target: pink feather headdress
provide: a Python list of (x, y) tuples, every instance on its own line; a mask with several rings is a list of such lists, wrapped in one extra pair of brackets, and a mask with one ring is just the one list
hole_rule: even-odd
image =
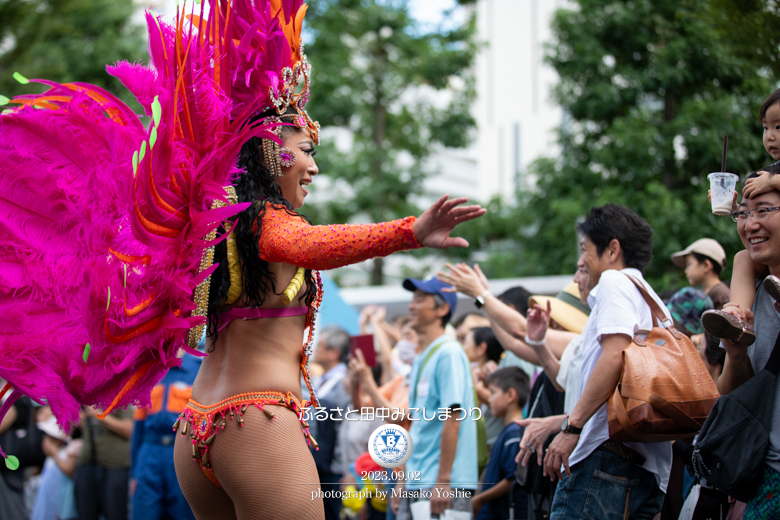
[(236, 160), (241, 146), (253, 136), (280, 142), (274, 130), (279, 120), (258, 120), (256, 116), (275, 110), (279, 116), (294, 108), (293, 124), (308, 129), (316, 141), (318, 126), (303, 110), (309, 94), (310, 70), (300, 43), (301, 24), (307, 7), (299, 0), (210, 0), (208, 12), (177, 13), (175, 26), (166, 25), (147, 12), (150, 67), (124, 62), (106, 68), (139, 100), (151, 122), (148, 128), (117, 98), (99, 87), (82, 83), (61, 84), (33, 79), (50, 87), (44, 94), (20, 96), (11, 101), (21, 106), (0, 115), (0, 376), (9, 383), (0, 393), (12, 392), (0, 409), (0, 419), (21, 394), (51, 406), (61, 428), (67, 431), (78, 419), (79, 405), (95, 405), (107, 411), (132, 404), (148, 406), (150, 391), (170, 367), (181, 364), (175, 353), (182, 347), (199, 356), (187, 342), (188, 330), (206, 321), (194, 313), (193, 291), (215, 268), (199, 269), (203, 250), (226, 237), (207, 242), (204, 238), (224, 221), (246, 208), (248, 203), (216, 207), (214, 200), (227, 202), (225, 188), (241, 173)]

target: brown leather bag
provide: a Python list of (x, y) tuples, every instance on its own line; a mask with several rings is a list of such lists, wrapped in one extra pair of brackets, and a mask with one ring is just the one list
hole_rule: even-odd
[(671, 323), (668, 327), (654, 326), (644, 339), (638, 333), (623, 353), (623, 369), (618, 385), (608, 403), (609, 439), (621, 442), (659, 442), (683, 439), (695, 436), (701, 428), (719, 395), (717, 387), (690, 339), (676, 330), (654, 299), (650, 295), (642, 283), (627, 275), (637, 287), (650, 308), (655, 323)]

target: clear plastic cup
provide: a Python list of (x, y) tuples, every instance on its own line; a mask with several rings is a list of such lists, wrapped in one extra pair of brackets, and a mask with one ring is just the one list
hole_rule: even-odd
[(734, 195), (736, 184), (739, 178), (737, 174), (722, 172), (709, 173), (708, 178), (710, 182), (712, 213), (716, 215), (729, 215), (732, 211)]

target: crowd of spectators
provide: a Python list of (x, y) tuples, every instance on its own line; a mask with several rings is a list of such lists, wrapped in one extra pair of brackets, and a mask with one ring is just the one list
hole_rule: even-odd
[[(770, 295), (758, 284), (754, 307), (756, 344), (748, 351), (703, 331), (702, 315), (729, 302), (729, 288), (720, 278), (727, 261), (722, 247), (713, 239), (700, 239), (670, 259), (684, 269), (691, 286), (657, 293), (642, 277), (653, 250), (652, 228), (628, 207), (610, 204), (594, 209), (578, 226), (582, 251), (573, 281), (554, 297), (533, 294), (518, 286), (495, 296), (478, 265), (448, 264), (435, 278), (405, 280), (402, 286), (412, 294), (407, 313), (390, 319), (382, 306), (366, 306), (360, 314), (360, 331), (373, 337), (375, 363), (370, 363), (349, 334), (337, 325), (319, 331), (312, 362), (313, 386), (327, 415), (309, 421), (319, 449), (312, 451), (323, 489), (326, 518), (395, 519), (437, 518), (449, 509), (479, 519), (579, 518), (585, 512), (596, 518), (677, 518), (693, 483), (701, 485), (695, 518), (739, 518), (746, 506), (695, 478), (691, 465), (692, 441), (620, 444), (609, 439), (605, 402), (615, 389), (621, 370), (621, 354), (637, 333), (656, 326), (637, 283), (661, 306), (678, 331), (689, 336), (713, 380), (725, 394), (747, 379), (765, 363), (780, 328), (780, 318)], [(21, 398), (0, 425), (0, 445), (21, 460), (19, 471), (0, 470), (0, 519), (57, 519), (194, 518), (179, 490), (172, 462), (172, 424), (187, 402), (198, 365), (198, 359), (186, 354), (181, 367), (172, 369), (153, 391), (151, 408), (117, 411), (100, 420), (95, 409), (84, 409), (79, 427), (68, 435), (59, 430), (49, 409)], [(405, 466), (393, 472), (395, 478), (366, 478), (366, 474), (381, 469), (366, 453), (372, 431), (387, 422), (407, 428), (415, 447)], [(750, 218), (739, 229), (741, 235), (780, 236), (780, 221)], [(780, 206), (780, 191), (773, 190), (744, 203), (744, 211)], [(773, 489), (779, 459), (771, 442), (762, 490)], [(758, 504), (748, 503), (744, 518), (773, 518), (754, 514), (756, 509), (775, 511), (778, 499), (758, 497)], [(780, 263), (780, 248), (754, 260), (772, 268)], [(475, 309), (458, 313), (457, 291), (474, 299)], [(340, 492), (360, 489), (385, 490), (360, 501)]]

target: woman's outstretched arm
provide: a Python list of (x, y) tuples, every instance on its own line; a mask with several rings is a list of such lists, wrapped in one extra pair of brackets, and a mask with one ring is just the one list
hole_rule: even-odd
[(260, 257), (269, 262), (283, 262), (310, 269), (320, 270), (340, 267), (380, 256), (385, 256), (398, 251), (423, 247), (441, 248), (454, 247), (466, 247), (469, 243), (463, 238), (449, 236), (456, 225), (483, 215), (485, 210), (478, 206), (462, 206), (466, 198), (449, 199), (446, 194), (418, 218), (412, 217), (376, 224), (364, 224), (312, 226), (299, 216), (291, 214), (286, 210), (269, 204), (262, 219), (259, 243)]

